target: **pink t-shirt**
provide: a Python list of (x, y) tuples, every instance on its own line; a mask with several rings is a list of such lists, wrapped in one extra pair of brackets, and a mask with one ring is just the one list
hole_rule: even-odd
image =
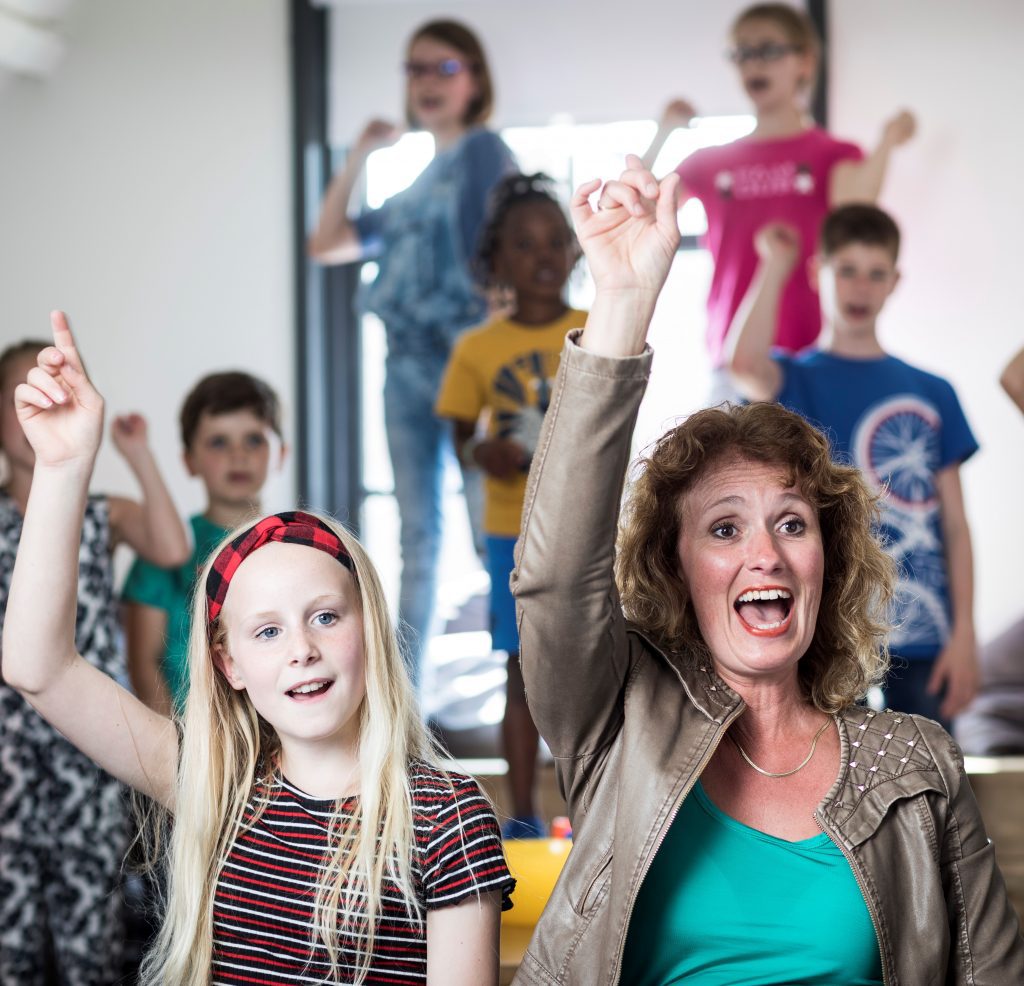
[(798, 229), (801, 237), (801, 258), (785, 289), (781, 304), (775, 345), (785, 351), (796, 352), (817, 340), (821, 325), (819, 301), (808, 280), (805, 260), (816, 251), (820, 225), (829, 210), (829, 176), (833, 166), (842, 161), (863, 159), (863, 153), (857, 145), (837, 140), (820, 128), (811, 128), (795, 136), (775, 139), (742, 138), (729, 144), (697, 150), (676, 168), (688, 193), (701, 200), (708, 217), (707, 243), (715, 264), (708, 300), (707, 344), (714, 367), (722, 364), (725, 337), (733, 317), (748, 288), (758, 263), (753, 241), (757, 229), (772, 221), (784, 221)]

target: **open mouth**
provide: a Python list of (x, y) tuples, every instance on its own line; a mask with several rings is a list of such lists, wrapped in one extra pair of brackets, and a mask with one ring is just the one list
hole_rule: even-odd
[(286, 692), (289, 698), (301, 702), (314, 700), (326, 694), (332, 686), (333, 682), (329, 680), (317, 680), (319, 681), (308, 682), (291, 689)]
[(868, 317), (870, 310), (867, 305), (849, 304), (846, 308), (847, 317), (852, 320), (861, 320)]
[(789, 627), (792, 615), (793, 599), (790, 591), (780, 587), (769, 587), (761, 589), (753, 589), (743, 593), (733, 605), (745, 630), (756, 636), (777, 636), (785, 633)]

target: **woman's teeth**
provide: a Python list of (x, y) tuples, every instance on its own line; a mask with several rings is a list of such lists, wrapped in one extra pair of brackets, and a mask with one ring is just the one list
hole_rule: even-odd
[(741, 603), (752, 602), (761, 600), (790, 599), (792, 595), (787, 590), (781, 589), (768, 589), (764, 590), (752, 590), (745, 593), (738, 598), (737, 602)]

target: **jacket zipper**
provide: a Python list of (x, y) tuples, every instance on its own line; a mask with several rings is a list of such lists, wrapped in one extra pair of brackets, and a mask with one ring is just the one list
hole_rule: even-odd
[(855, 878), (859, 890), (867, 908), (875, 936), (881, 962), (883, 986), (889, 986), (889, 980), (887, 974), (887, 960), (882, 948), (881, 939), (879, 933), (876, 911), (873, 903), (866, 891), (858, 868), (851, 853), (846, 848), (841, 837), (835, 838), (828, 830), (823, 821), (815, 810), (813, 817), (820, 830), (838, 847), (846, 860)]
[(630, 896), (624, 930), (619, 942), (615, 971), (612, 983), (619, 985), (625, 942), (636, 898), (657, 853), (660, 848), (686, 797), (695, 785), (707, 764), (714, 754), (723, 737), (731, 724), (745, 708), (741, 703), (737, 708), (733, 709), (723, 722), (718, 734), (718, 738), (704, 755), (692, 774), (689, 782), (685, 784), (678, 797), (673, 808), (662, 827), (652, 850), (646, 858), (642, 872)]

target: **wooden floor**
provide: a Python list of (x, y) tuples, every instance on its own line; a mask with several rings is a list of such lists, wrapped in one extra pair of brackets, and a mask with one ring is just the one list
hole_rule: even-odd
[[(1024, 757), (990, 758), (967, 757), (965, 761), (967, 772), (981, 811), (1012, 901), (1024, 925)], [(493, 800), (501, 818), (509, 817), (509, 800), (505, 779), (505, 764), (503, 760), (461, 761), (460, 766), (475, 775)], [(501, 983), (506, 986), (512, 979), (530, 938), (530, 929), (503, 925), (501, 947)], [(540, 812), (547, 820), (565, 813), (565, 803), (558, 792), (553, 768), (549, 766), (541, 769), (539, 781)]]

